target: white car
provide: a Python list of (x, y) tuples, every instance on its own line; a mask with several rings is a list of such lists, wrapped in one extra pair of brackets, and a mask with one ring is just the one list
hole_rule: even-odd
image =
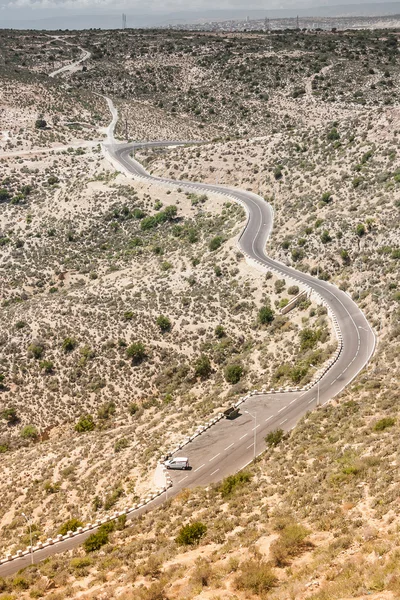
[(189, 468), (189, 459), (186, 457), (176, 457), (168, 460), (164, 462), (164, 464), (167, 469), (184, 470)]

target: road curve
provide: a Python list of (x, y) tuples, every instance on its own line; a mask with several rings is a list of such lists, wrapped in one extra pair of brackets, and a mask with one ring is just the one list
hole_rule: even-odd
[[(112, 122), (108, 130), (108, 143), (104, 145), (105, 152), (113, 164), (127, 174), (144, 178), (154, 183), (228, 195), (245, 207), (248, 218), (238, 242), (239, 247), (245, 255), (257, 263), (313, 289), (320, 295), (336, 317), (343, 339), (342, 351), (334, 364), (320, 380), (318, 392), (316, 386), (302, 392), (289, 392), (262, 394), (250, 397), (241, 407), (241, 414), (233, 421), (222, 420), (185, 446), (179, 453), (189, 457), (193, 469), (184, 472), (171, 471), (173, 487), (142, 508), (130, 512), (126, 518), (132, 519), (161, 505), (168, 498), (175, 496), (184, 488), (210, 484), (245, 467), (256, 456), (265, 450), (265, 434), (278, 428), (289, 432), (307, 412), (316, 407), (318, 393), (321, 405), (328, 402), (348, 385), (367, 364), (375, 349), (375, 336), (363, 313), (348, 295), (328, 282), (319, 280), (271, 258), (265, 252), (266, 243), (272, 231), (273, 221), (272, 207), (261, 197), (251, 192), (219, 185), (172, 180), (149, 175), (142, 165), (131, 157), (132, 152), (139, 147), (175, 146), (183, 142), (151, 142), (140, 144), (115, 144), (114, 131), (117, 115), (114, 108)], [(78, 547), (97, 527), (92, 530), (34, 552), (34, 562), (38, 563), (51, 555)], [(8, 576), (29, 565), (31, 560), (28, 555), (0, 565), (0, 577)], [(107, 99), (110, 108), (113, 103)]]
[(271, 206), (261, 197), (251, 192), (220, 185), (182, 181), (176, 181), (161, 177), (154, 177), (148, 174), (142, 165), (131, 157), (132, 151), (140, 147), (159, 146), (174, 146), (180, 142), (151, 142), (140, 144), (111, 144), (106, 146), (106, 151), (111, 157), (114, 163), (120, 164), (124, 171), (136, 176), (144, 177), (151, 182), (159, 184), (172, 185), (208, 192), (227, 194), (245, 207), (248, 217), (247, 222), (238, 242), (239, 247), (246, 256), (267, 268), (274, 270), (282, 276), (298, 281), (302, 286), (308, 286), (320, 295), (336, 317), (343, 339), (342, 351), (337, 361), (320, 381), (320, 394), (321, 404), (327, 402), (347, 386), (369, 361), (375, 349), (375, 336), (373, 331), (361, 310), (349, 295), (329, 282), (320, 280), (271, 258), (264, 251), (273, 226), (273, 211)]

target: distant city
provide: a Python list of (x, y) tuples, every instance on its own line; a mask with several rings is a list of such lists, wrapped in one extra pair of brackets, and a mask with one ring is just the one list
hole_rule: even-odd
[(364, 29), (378, 29), (395, 28), (400, 27), (400, 14), (377, 17), (368, 16), (320, 17), (306, 17), (278, 18), (272, 19), (266, 18), (252, 19), (248, 17), (244, 19), (220, 20), (205, 21), (194, 23), (168, 25), (163, 27), (174, 30), (202, 31), (225, 32), (269, 32), (280, 31), (289, 29), (310, 30), (318, 30), (329, 31), (333, 29), (338, 31)]

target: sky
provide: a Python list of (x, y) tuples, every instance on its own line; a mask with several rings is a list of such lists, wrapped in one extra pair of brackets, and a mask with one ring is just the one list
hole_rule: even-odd
[[(65, 15), (85, 15), (118, 14), (125, 12), (129, 15), (165, 15), (171, 13), (186, 13), (200, 11), (205, 14), (216, 9), (223, 10), (235, 10), (242, 9), (246, 11), (253, 9), (271, 10), (276, 9), (292, 9), (322, 6), (345, 5), (351, 5), (358, 4), (365, 7), (363, 0), (319, 0), (257, 0), (221, 0), (217, 3), (213, 0), (144, 0), (93, 0), (0, 0), (0, 28), (8, 25), (8, 19), (16, 20), (39, 19)], [(387, 0), (375, 0), (373, 5), (388, 5)]]

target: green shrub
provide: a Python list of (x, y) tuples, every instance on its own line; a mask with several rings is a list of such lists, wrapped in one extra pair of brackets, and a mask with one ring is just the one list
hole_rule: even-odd
[(241, 564), (240, 568), (241, 572), (235, 579), (235, 585), (238, 590), (244, 590), (256, 594), (264, 596), (264, 594), (272, 589), (277, 582), (277, 578), (274, 574), (270, 566), (265, 561), (251, 559)]
[(145, 347), (143, 343), (141, 342), (134, 342), (127, 348), (126, 352), (128, 357), (131, 358), (134, 363), (138, 363), (140, 362), (145, 358), (146, 354)]
[(118, 487), (106, 497), (104, 503), (104, 508), (105, 510), (109, 510), (116, 504), (119, 499), (124, 493), (124, 492), (123, 488), (119, 487)]
[(59, 528), (58, 533), (58, 534), (62, 535), (66, 535), (69, 531), (73, 531), (71, 532), (77, 531), (78, 528), (84, 526), (83, 522), (76, 518), (72, 518), (67, 521)]
[(195, 361), (194, 368), (195, 374), (197, 377), (206, 378), (211, 374), (212, 369), (210, 360), (207, 356), (203, 354)]
[(74, 338), (68, 337), (64, 339), (62, 346), (64, 352), (68, 353), (73, 351), (77, 344), (76, 340)]
[(39, 365), (42, 370), (46, 373), (49, 374), (53, 372), (54, 364), (52, 361), (46, 360), (42, 360)]
[(365, 234), (366, 230), (365, 225), (360, 223), (360, 224), (357, 225), (356, 229), (356, 233), (358, 237), (363, 237)]
[(388, 428), (394, 426), (396, 421), (394, 418), (390, 417), (384, 417), (375, 423), (374, 427), (374, 431), (383, 431)]
[(237, 489), (241, 487), (247, 483), (251, 481), (251, 474), (243, 471), (236, 474), (228, 476), (223, 480), (219, 486), (218, 490), (224, 498), (228, 497)]
[(228, 383), (234, 384), (238, 383), (243, 375), (244, 371), (242, 366), (239, 364), (231, 364), (226, 366), (224, 373), (225, 378)]
[(309, 532), (304, 526), (294, 523), (286, 525), (281, 532), (280, 537), (271, 544), (271, 555), (276, 566), (283, 567), (289, 564), (289, 559), (295, 557), (312, 544), (306, 542), (306, 539), (309, 534)]
[(281, 429), (276, 429), (276, 430), (269, 432), (265, 438), (265, 441), (267, 445), (271, 447), (275, 447), (281, 442), (285, 435), (283, 430)]
[(274, 312), (270, 306), (268, 305), (267, 305), (260, 308), (258, 314), (258, 320), (260, 324), (266, 324), (271, 323), (274, 319)]
[(19, 420), (16, 409), (13, 407), (11, 407), (4, 410), (0, 413), (1, 418), (5, 420), (8, 424), (12, 425), (17, 423)]
[(290, 377), (294, 384), (295, 383), (299, 383), (307, 374), (308, 370), (308, 366), (305, 364), (298, 364), (294, 366), (293, 366), (291, 370), (290, 371)]
[(120, 452), (128, 447), (129, 447), (129, 442), (127, 439), (123, 438), (117, 440), (114, 445), (114, 449), (115, 453), (119, 453)]
[(221, 246), (224, 240), (225, 239), (221, 236), (217, 236), (210, 240), (209, 245), (209, 249), (210, 251), (214, 251), (218, 250)]
[(287, 291), (288, 294), (291, 295), (295, 296), (299, 294), (299, 287), (296, 285), (292, 285), (294, 286), (290, 286)]
[(106, 420), (110, 418), (111, 416), (115, 414), (116, 410), (116, 406), (114, 402), (110, 401), (100, 406), (97, 414), (99, 419)]
[(26, 425), (21, 431), (21, 436), (23, 439), (32, 440), (36, 440), (38, 437), (38, 433), (37, 428), (33, 425)]
[(107, 530), (103, 524), (98, 530), (98, 531), (92, 534), (84, 541), (83, 545), (86, 552), (89, 553), (99, 550), (103, 546), (108, 543), (109, 539), (109, 534)]
[(217, 338), (222, 338), (226, 335), (224, 327), (221, 325), (217, 325), (214, 331), (215, 334)]
[(323, 244), (325, 244), (329, 243), (332, 239), (328, 231), (326, 230), (324, 230), (320, 238)]
[(171, 328), (171, 322), (169, 318), (163, 315), (160, 315), (157, 319), (156, 323), (159, 328), (162, 332), (166, 332), (170, 330)]
[(92, 415), (88, 414), (84, 415), (82, 415), (79, 420), (76, 424), (75, 426), (75, 430), (80, 433), (91, 431), (95, 430), (95, 423)]
[(321, 331), (317, 330), (315, 331), (309, 328), (305, 328), (301, 330), (299, 335), (301, 344), (300, 348), (302, 352), (303, 351), (308, 350), (314, 348), (320, 339), (321, 335)]
[(173, 220), (177, 215), (177, 207), (174, 205), (170, 205), (165, 208), (164, 213), (166, 216), (168, 220)]
[(45, 129), (47, 126), (47, 122), (41, 117), (39, 117), (35, 122), (35, 128), (38, 129)]
[(42, 344), (38, 343), (33, 343), (29, 345), (28, 350), (33, 356), (36, 359), (40, 359), (42, 356), (44, 352), (44, 348)]
[(128, 408), (129, 412), (132, 416), (136, 414), (138, 412), (139, 408), (138, 404), (136, 403), (131, 403)]
[(21, 590), (25, 590), (29, 588), (29, 583), (27, 579), (21, 575), (17, 575), (12, 581), (12, 584), (13, 588)]
[(328, 140), (333, 141), (339, 140), (340, 139), (340, 135), (336, 127), (334, 127), (328, 132), (327, 136)]
[(88, 557), (79, 557), (71, 559), (70, 564), (71, 568), (78, 571), (81, 571), (92, 565), (92, 560)]
[(176, 543), (179, 545), (193, 545), (198, 544), (201, 538), (206, 534), (207, 530), (207, 526), (201, 522), (194, 522), (194, 523), (183, 526), (180, 530), (176, 539)]
[(324, 192), (321, 198), (321, 201), (325, 204), (327, 204), (331, 202), (332, 200), (332, 196), (331, 192), (327, 191), (329, 192)]
[(285, 288), (286, 283), (285, 280), (277, 280), (274, 285), (275, 291), (278, 294), (282, 293)]

